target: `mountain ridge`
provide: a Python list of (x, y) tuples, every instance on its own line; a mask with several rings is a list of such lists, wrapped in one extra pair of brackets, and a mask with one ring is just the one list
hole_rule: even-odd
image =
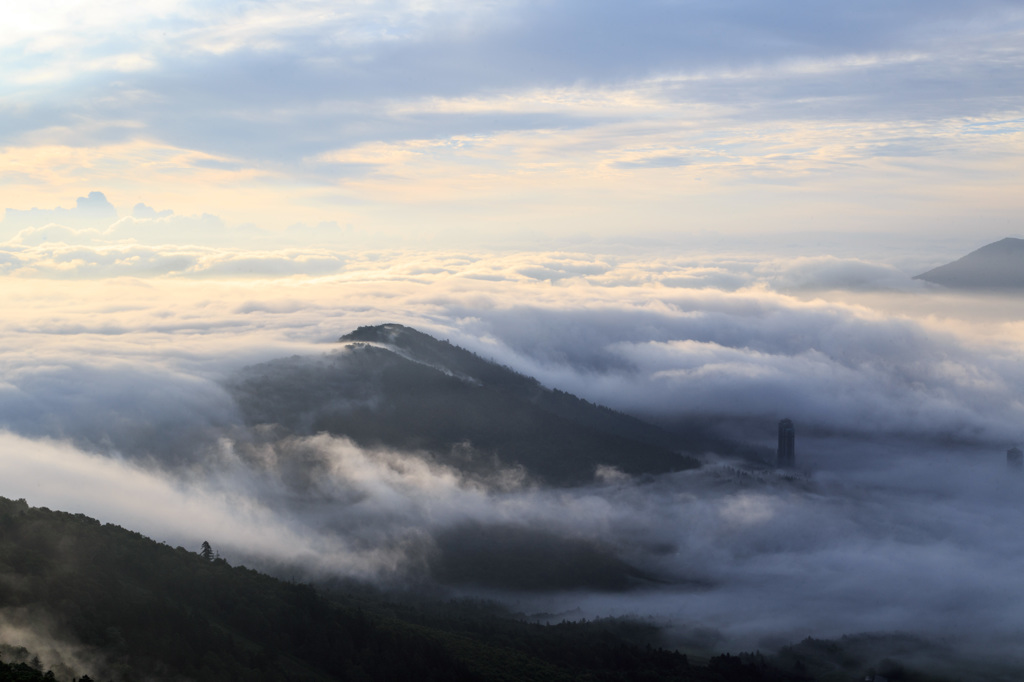
[(342, 348), (317, 358), (285, 358), (246, 368), (228, 384), (249, 425), (275, 424), (301, 436), (324, 432), (349, 438), (363, 447), (385, 447), (429, 453), (436, 461), (472, 475), (492, 478), (504, 471), (520, 470), (529, 480), (554, 485), (578, 485), (594, 481), (601, 471), (617, 470), (630, 475), (658, 474), (698, 467), (699, 461), (672, 448), (672, 434), (635, 418), (541, 385), (537, 380), (411, 328), (394, 324), (361, 327), (339, 338)]
[(343, 343), (374, 342), (395, 348), (411, 360), (440, 369), (446, 370), (454, 376), (481, 385), (514, 386), (531, 392), (531, 399), (550, 412), (615, 434), (673, 450), (676, 445), (674, 437), (662, 428), (603, 405), (597, 404), (556, 388), (546, 388), (536, 379), (443, 340), (439, 340), (413, 328), (391, 323), (360, 327), (338, 339)]

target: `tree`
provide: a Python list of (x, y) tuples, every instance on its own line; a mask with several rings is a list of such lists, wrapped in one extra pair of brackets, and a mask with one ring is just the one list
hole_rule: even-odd
[(214, 557), (214, 552), (209, 542), (204, 540), (201, 546), (200, 555), (208, 561), (213, 561)]

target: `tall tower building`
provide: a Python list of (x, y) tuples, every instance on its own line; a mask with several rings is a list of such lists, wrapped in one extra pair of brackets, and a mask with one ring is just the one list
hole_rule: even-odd
[(778, 439), (777, 466), (780, 468), (790, 468), (795, 466), (795, 431), (793, 422), (787, 418), (780, 421), (778, 427)]
[(1007, 451), (1006, 456), (1008, 468), (1019, 469), (1024, 468), (1024, 452), (1018, 447), (1014, 446)]

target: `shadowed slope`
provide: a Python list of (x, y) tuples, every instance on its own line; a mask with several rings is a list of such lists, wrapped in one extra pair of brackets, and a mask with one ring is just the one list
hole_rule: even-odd
[(537, 381), (413, 329), (395, 324), (361, 328), (341, 338), (346, 348), (318, 358), (292, 357), (246, 368), (230, 386), (249, 424), (280, 424), (296, 434), (329, 433), (350, 438), (361, 445), (425, 451), (437, 460), (471, 475), (486, 477), (516, 468), (532, 480), (557, 485), (570, 485), (591, 482), (602, 465), (630, 474), (662, 473), (698, 466), (696, 461), (668, 449), (669, 435), (652, 425), (540, 385)]
[(23, 501), (0, 500), (0, 613), (8, 631), (32, 631), (34, 641), (65, 642), (84, 653), (91, 676), (105, 680), (176, 679), (213, 680), (478, 679), (430, 636), (391, 626), (356, 609), (340, 607), (319, 596), (310, 586), (286, 583), (248, 569), (155, 542), (139, 534), (83, 516), (30, 507)]
[[(418, 595), (392, 595), (356, 585), (322, 594), (310, 586), (286, 583), (245, 568), (158, 543), (133, 532), (80, 515), (29, 507), (26, 501), (0, 498), (0, 609), (6, 638), (25, 633), (47, 660), (32, 665), (0, 663), (0, 680), (58, 680), (68, 682), (86, 672), (91, 679), (119, 682), (154, 680), (314, 682), (333, 680), (372, 681), (559, 682), (690, 681), (803, 680), (760, 662), (755, 665), (727, 656), (713, 657), (707, 666), (689, 666), (685, 655), (648, 646), (659, 634), (656, 626), (627, 620), (565, 622), (548, 626), (522, 621), (500, 607), (476, 602), (435, 601)], [(40, 666), (51, 667), (56, 675), (41, 673)]]

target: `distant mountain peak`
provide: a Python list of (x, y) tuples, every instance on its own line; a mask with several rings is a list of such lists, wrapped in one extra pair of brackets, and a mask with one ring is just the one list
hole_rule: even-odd
[(953, 262), (938, 267), (918, 275), (914, 278), (957, 289), (990, 290), (1024, 290), (1024, 239), (1008, 237), (982, 247)]

